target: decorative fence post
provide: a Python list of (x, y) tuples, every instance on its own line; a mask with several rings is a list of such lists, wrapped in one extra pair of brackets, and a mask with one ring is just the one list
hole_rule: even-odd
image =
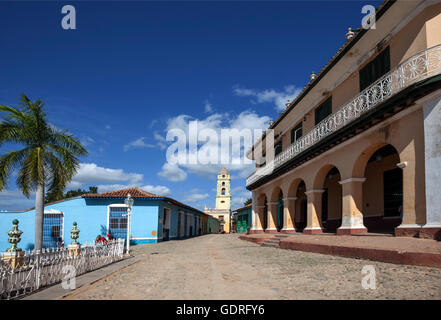
[(8, 241), (12, 246), (3, 253), (3, 258), (4, 262), (10, 265), (14, 269), (19, 267), (23, 265), (23, 257), (24, 253), (21, 248), (18, 248), (17, 245), (21, 240), (20, 238), (23, 232), (20, 230), (18, 228), (19, 221), (15, 218), (12, 222), (13, 225), (11, 230), (7, 232), (9, 237)]
[(77, 242), (77, 240), (79, 237), (80, 230), (77, 227), (77, 222), (73, 222), (73, 228), (70, 232), (71, 234), (71, 238), (74, 240), (68, 246), (69, 255), (75, 257), (79, 255), (81, 251), (81, 244)]

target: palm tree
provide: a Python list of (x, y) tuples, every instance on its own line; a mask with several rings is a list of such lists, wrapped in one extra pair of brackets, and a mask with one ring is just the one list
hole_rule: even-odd
[(11, 172), (18, 170), (16, 184), (28, 199), (31, 191), (36, 191), (35, 208), (35, 250), (42, 250), (44, 202), (45, 186), (51, 192), (64, 189), (77, 171), (79, 164), (78, 156), (87, 155), (87, 151), (75, 137), (66, 131), (58, 129), (48, 123), (46, 114), (43, 108), (44, 103), (40, 100), (32, 102), (22, 93), (18, 108), (0, 105), (0, 111), (6, 112), (0, 124), (0, 146), (6, 142), (23, 145), (23, 149), (5, 154), (0, 156), (0, 191), (5, 189)]

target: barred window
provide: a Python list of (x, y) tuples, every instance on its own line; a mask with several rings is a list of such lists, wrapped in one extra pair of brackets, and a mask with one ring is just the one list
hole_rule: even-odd
[(121, 218), (120, 221), (120, 229), (126, 229), (127, 227), (127, 218)]
[(115, 229), (119, 228), (118, 227), (118, 219), (116, 218), (111, 218), (110, 221), (110, 228)]
[(61, 232), (61, 229), (59, 225), (55, 226), (52, 226), (52, 237), (57, 238), (59, 238), (61, 235), (60, 230)]

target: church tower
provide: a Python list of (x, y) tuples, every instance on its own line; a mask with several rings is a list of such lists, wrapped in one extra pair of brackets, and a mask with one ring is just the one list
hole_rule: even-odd
[(217, 182), (216, 205), (216, 210), (228, 210), (228, 212), (231, 208), (231, 200), (230, 185), (231, 181), (229, 172), (224, 168), (223, 167), (218, 174), (217, 178)]

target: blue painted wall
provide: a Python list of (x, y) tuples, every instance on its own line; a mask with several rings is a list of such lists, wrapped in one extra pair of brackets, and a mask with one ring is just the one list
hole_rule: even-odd
[[(93, 242), (98, 234), (106, 237), (107, 231), (107, 222), (108, 206), (112, 204), (123, 204), (125, 199), (114, 199), (92, 198), (86, 199), (79, 197), (45, 206), (45, 210), (58, 210), (64, 213), (63, 240), (67, 246), (71, 241), (70, 234), (74, 220), (78, 223), (78, 228), (80, 231), (78, 242), (82, 243), (89, 242)], [(155, 243), (163, 240), (162, 227), (164, 207), (170, 208), (171, 216), (169, 234), (170, 241), (178, 238), (178, 210), (187, 213), (191, 213), (195, 216), (201, 217), (202, 213), (188, 208), (184, 208), (168, 201), (152, 199), (135, 199), (132, 209), (131, 232), (131, 244), (150, 243)], [(7, 232), (11, 229), (13, 219), (19, 219), (19, 228), (23, 233), (18, 247), (27, 250), (32, 250), (34, 246), (34, 237), (35, 209), (31, 210), (22, 212), (0, 212), (0, 251), (3, 251), (10, 247), (8, 240)], [(190, 222), (195, 231), (194, 216)]]

